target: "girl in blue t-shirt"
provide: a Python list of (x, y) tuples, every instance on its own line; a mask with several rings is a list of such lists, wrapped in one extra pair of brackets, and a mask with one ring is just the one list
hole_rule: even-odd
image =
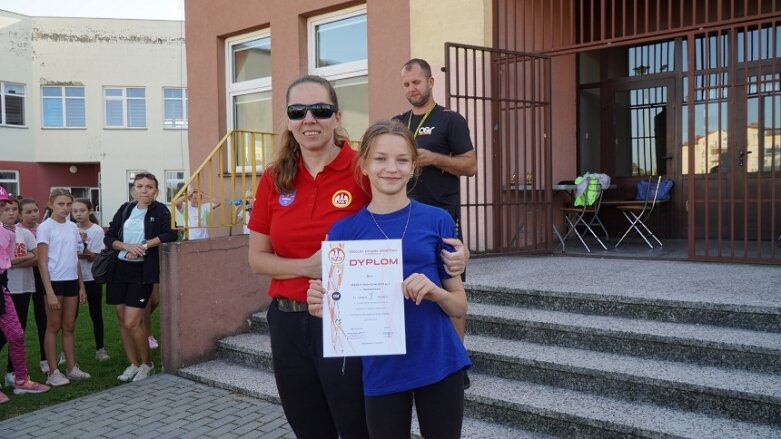
[[(466, 294), (460, 276), (451, 277), (446, 273), (439, 255), (444, 245), (441, 239), (456, 237), (456, 227), (450, 215), (444, 210), (411, 200), (407, 195), (407, 183), (416, 171), (417, 152), (414, 139), (408, 129), (398, 121), (380, 121), (369, 127), (362, 139), (358, 167), (371, 183), (372, 201), (357, 213), (334, 224), (328, 235), (328, 240), (402, 239), (404, 281), (402, 285), (405, 307), (406, 355), (363, 356), (363, 380), (367, 424), (372, 438), (410, 437), (413, 400), (416, 408), (422, 437), (460, 438), (463, 413), (463, 372), (471, 365), (466, 352), (449, 319), (465, 315), (467, 308)], [(308, 292), (309, 313), (322, 317), (322, 285), (320, 280), (312, 280)]]

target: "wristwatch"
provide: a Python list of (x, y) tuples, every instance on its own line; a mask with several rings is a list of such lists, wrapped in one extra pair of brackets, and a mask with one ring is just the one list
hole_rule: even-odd
[(147, 241), (146, 240), (142, 240), (141, 244), (142, 244), (144, 251), (147, 251), (148, 249)]

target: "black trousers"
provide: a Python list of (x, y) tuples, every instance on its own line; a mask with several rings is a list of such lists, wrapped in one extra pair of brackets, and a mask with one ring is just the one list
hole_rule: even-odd
[(362, 370), (360, 358), (322, 358), (322, 319), (314, 317), (305, 312), (285, 312), (278, 309), (274, 300), (268, 310), (274, 373), (285, 416), (298, 439), (358, 439), (369, 438), (365, 417), (362, 382)]
[(458, 371), (435, 383), (424, 387), (382, 396), (370, 397), (365, 398), (367, 420), (371, 439), (410, 438), (413, 401), (417, 412), (422, 436), (428, 439), (460, 439), (464, 409), (463, 371)]
[[(93, 325), (93, 333), (97, 350), (104, 348), (104, 326), (102, 312), (102, 300), (103, 294), (102, 289), (102, 285), (94, 281), (84, 281), (85, 290), (86, 294), (90, 317)], [(77, 312), (76, 317), (78, 317), (79, 309), (81, 307), (77, 307)]]

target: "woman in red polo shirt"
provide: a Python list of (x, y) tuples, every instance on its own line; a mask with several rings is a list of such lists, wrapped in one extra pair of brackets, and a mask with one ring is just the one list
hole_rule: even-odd
[[(288, 421), (297, 438), (367, 438), (368, 433), (365, 421), (360, 358), (322, 358), (322, 320), (307, 313), (306, 297), (309, 278), (321, 278), (320, 244), (335, 221), (356, 213), (370, 201), (370, 195), (359, 185), (355, 170), (357, 157), (340, 125), (341, 115), (335, 90), (327, 80), (317, 76), (302, 76), (289, 85), (286, 96), (288, 121), (287, 129), (281, 134), (277, 160), (262, 174), (250, 219), (249, 262), (254, 272), (271, 277), (269, 295), (274, 299), (268, 310), (274, 373), (280, 397)], [(466, 249), (444, 256), (450, 273), (461, 273), (465, 265)]]

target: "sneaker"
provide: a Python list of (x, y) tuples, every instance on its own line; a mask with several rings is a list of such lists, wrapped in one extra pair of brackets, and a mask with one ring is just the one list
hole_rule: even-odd
[(65, 364), (66, 361), (64, 352), (60, 352), (58, 358), (58, 365), (62, 365)]
[(104, 347), (96, 351), (95, 358), (100, 362), (106, 361), (110, 359), (110, 357), (107, 353)]
[(125, 382), (132, 380), (134, 376), (138, 373), (139, 367), (132, 364), (126, 368), (122, 374), (117, 377), (118, 380)]
[(40, 368), (42, 373), (44, 374), (48, 374), (49, 370), (49, 366), (47, 361), (46, 360), (42, 360), (41, 362), (40, 360)]
[(14, 394), (30, 394), (41, 393), (49, 391), (51, 387), (41, 384), (32, 381), (28, 378), (26, 382), (20, 385), (16, 383), (14, 390)]
[(150, 362), (149, 364), (143, 364), (139, 366), (134, 378), (133, 377), (133, 382), (140, 381), (146, 378), (153, 373), (154, 369), (154, 364)]
[(470, 388), (471, 384), (470, 378), (469, 377), (467, 371), (464, 371), (463, 380), (463, 389), (466, 390)]
[(91, 378), (91, 375), (81, 370), (80, 369), (78, 365), (74, 365), (73, 369), (70, 370), (66, 375), (68, 379), (75, 380), (87, 379)]
[(54, 387), (63, 386), (69, 384), (70, 382), (57, 368), (53, 372), (48, 375), (46, 382), (47, 385)]
[(0, 391), (0, 404), (3, 404), (9, 402), (9, 398), (4, 393)]
[(158, 348), (159, 346), (159, 344), (155, 337), (150, 335), (148, 338), (148, 340), (149, 348), (153, 350)]
[(15, 373), (11, 372), (13, 373), (6, 373), (5, 378), (5, 386), (8, 387), (13, 388), (15, 384)]

